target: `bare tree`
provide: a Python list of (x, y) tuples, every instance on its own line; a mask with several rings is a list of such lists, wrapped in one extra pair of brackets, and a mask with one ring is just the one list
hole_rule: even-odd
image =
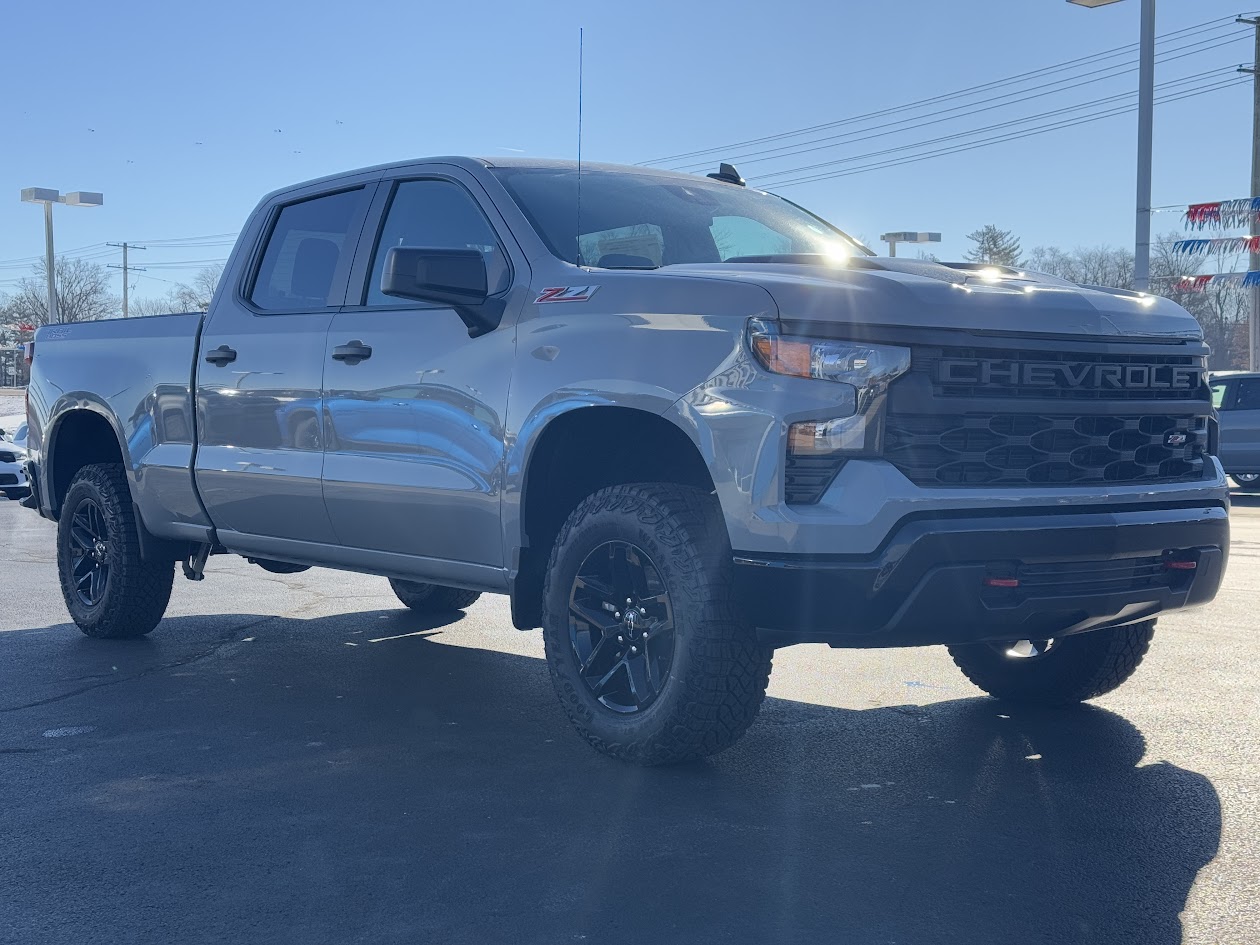
[(172, 313), (182, 310), (174, 297), (174, 293), (165, 296), (141, 298), (132, 298), (129, 303), (129, 311), (130, 317), (145, 317)]
[(1068, 253), (1056, 247), (1038, 246), (1030, 252), (1026, 265), (1031, 270), (1056, 276), (1083, 285), (1091, 285), (1115, 288), (1131, 288), (1133, 284), (1134, 266), (1133, 254), (1125, 250), (1107, 246), (1089, 247), (1078, 247)]
[(171, 298), (175, 302), (173, 311), (207, 311), (224, 270), (222, 263), (200, 269), (189, 284), (180, 284), (172, 291)]
[[(104, 267), (81, 259), (58, 256), (55, 266), (59, 315), (62, 323), (90, 321), (113, 316), (118, 311), (118, 300), (109, 292), (109, 279)], [(46, 263), (42, 259), (31, 267), (34, 275), (20, 281), (14, 294), (6, 299), (0, 307), (0, 321), (12, 321), (42, 326), (49, 323), (46, 275)]]

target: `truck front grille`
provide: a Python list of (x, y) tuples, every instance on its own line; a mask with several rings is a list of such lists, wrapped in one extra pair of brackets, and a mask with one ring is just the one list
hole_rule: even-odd
[(945, 415), (892, 414), (888, 417), (883, 455), (914, 483), (925, 486), (1080, 485), (1111, 483), (1120, 484), (1190, 481), (1204, 477), (1208, 438), (1208, 416), (1185, 415), (1119, 416), (1042, 415), (997, 413)]

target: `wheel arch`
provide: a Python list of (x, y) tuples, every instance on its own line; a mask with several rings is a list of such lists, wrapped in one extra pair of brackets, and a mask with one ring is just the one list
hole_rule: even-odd
[(525, 630), (540, 625), (543, 578), (554, 540), (566, 518), (585, 496), (607, 486), (638, 482), (670, 482), (714, 492), (714, 484), (699, 441), (670, 416), (635, 406), (590, 403), (555, 413), (542, 424), (528, 444), (519, 472), (520, 486), (516, 520), (510, 524), (509, 545), (515, 552), (511, 590), (514, 625)]
[(134, 495), (126, 446), (112, 414), (92, 402), (67, 409), (57, 414), (48, 437), (43, 459), (46, 469), (47, 503), (54, 516), (59, 515), (63, 501), (75, 476), (84, 466), (99, 463), (118, 463), (123, 465), (128, 474), (128, 484)]

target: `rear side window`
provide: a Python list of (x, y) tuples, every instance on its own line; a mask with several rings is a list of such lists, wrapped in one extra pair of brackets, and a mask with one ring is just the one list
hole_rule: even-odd
[(1237, 398), (1235, 404), (1235, 409), (1244, 410), (1260, 410), (1260, 379), (1245, 379), (1238, 381)]
[(283, 207), (270, 234), (251, 293), (250, 301), (259, 308), (271, 311), (298, 311), (325, 308), (340, 301), (329, 299), (341, 263), (354, 251), (354, 240), (350, 231), (359, 218), (358, 214), (364, 192), (359, 188), (309, 199)]
[(447, 180), (430, 179), (406, 181), (398, 184), (385, 217), (376, 248), (367, 287), (365, 304), (369, 306), (398, 306), (401, 300), (384, 295), (380, 290), (381, 278), (389, 248), (399, 246), (446, 249), (474, 249), (482, 252), (486, 260), (489, 292), (494, 294), (506, 286), (509, 269), (493, 228), (472, 196), (459, 185)]

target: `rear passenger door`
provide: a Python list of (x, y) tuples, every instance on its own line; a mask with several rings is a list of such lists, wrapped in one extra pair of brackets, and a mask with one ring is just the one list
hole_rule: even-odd
[[(490, 295), (507, 293), (524, 260), (510, 258), (501, 222), (472, 177), (449, 167), (433, 173), (382, 182), (360, 248), (346, 306), (333, 318), (325, 355), (326, 448), (323, 494), (337, 539), (347, 547), (409, 556), (416, 576), (451, 577), (449, 569), (426, 571), (425, 559), (493, 569), (504, 565), (500, 513), (504, 452), (503, 421), (514, 354), (514, 307), (509, 306), (498, 329), (474, 339), (454, 309), (385, 296), (380, 288), (386, 251), (393, 246), (481, 250), (487, 262)], [(346, 350), (357, 350), (363, 357), (345, 359)], [(476, 582), (475, 573), (460, 579)]]
[(220, 287), (201, 337), (197, 360), (198, 447), (195, 468), (197, 486), (211, 519), (230, 548), (230, 533), (314, 543), (336, 542), (322, 497), (323, 425), (320, 411), (326, 335), (335, 312), (343, 302), (357, 242), (376, 185), (372, 179), (320, 191), (300, 192), (271, 208), (257, 224), (253, 252), (238, 283)]

